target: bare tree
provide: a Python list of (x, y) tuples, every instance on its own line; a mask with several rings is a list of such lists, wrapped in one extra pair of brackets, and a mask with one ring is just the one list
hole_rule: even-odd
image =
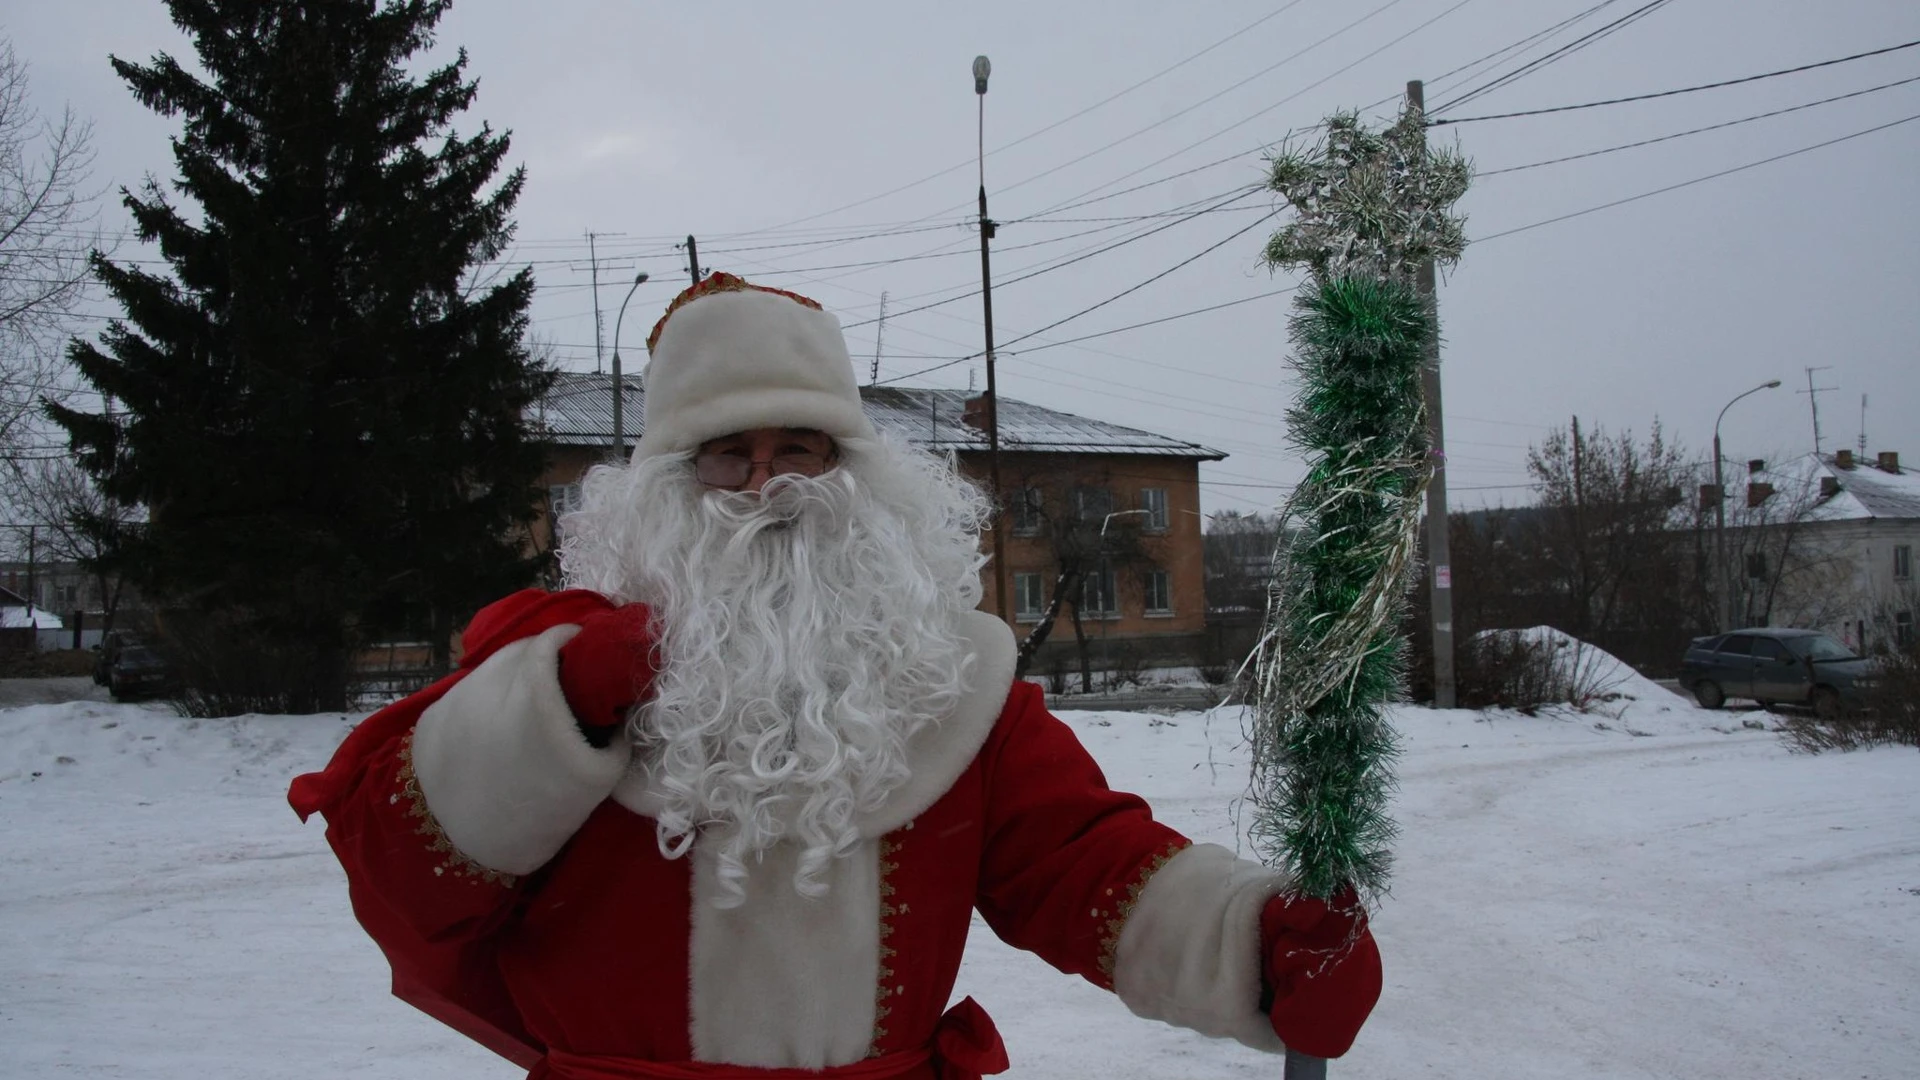
[(1682, 494), (1693, 486), (1695, 471), (1679, 445), (1668, 442), (1657, 420), (1643, 444), (1628, 431), (1613, 436), (1600, 429), (1582, 433), (1577, 420), (1566, 429), (1556, 429), (1528, 453), (1539, 509), (1524, 518), (1515, 552), (1522, 578), (1540, 595), (1555, 599), (1553, 624), (1582, 640), (1605, 642), (1606, 637), (1661, 628), (1676, 629), (1688, 610), (1694, 576), (1686, 550), (1693, 524)]
[(68, 393), (63, 347), (74, 308), (91, 284), (90, 254), (97, 245), (97, 193), (86, 189), (94, 161), (90, 126), (67, 108), (56, 117), (43, 116), (30, 101), (27, 65), (16, 56), (10, 42), (0, 41), (0, 453), (19, 459), (40, 416), (41, 401)]
[(1114, 503), (1110, 474), (1076, 470), (1071, 463), (1055, 468), (1020, 469), (1007, 474), (1003, 484), (1010, 498), (1028, 500), (1015, 512), (1016, 523), (1026, 521), (1033, 535), (1046, 545), (1053, 582), (1047, 605), (1019, 649), (1018, 674), (1024, 676), (1040, 646), (1048, 639), (1063, 607), (1074, 631), (1082, 692), (1093, 691), (1091, 651), (1085, 620), (1090, 615), (1105, 616), (1111, 607), (1096, 612), (1085, 610), (1089, 599), (1117, 605), (1118, 594), (1132, 573), (1155, 563), (1159, 545), (1142, 530), (1138, 514)]
[(14, 462), (10, 468), (12, 515), (18, 522), (32, 527), (38, 556), (53, 562), (75, 563), (85, 568), (92, 577), (103, 615), (102, 631), (111, 631), (124, 593), (124, 577), (113, 555), (117, 539), (129, 529), (137, 528), (143, 517), (136, 509), (116, 503), (99, 490), (90, 477), (72, 461), (64, 457), (46, 457)]
[(1210, 517), (1203, 540), (1206, 598), (1209, 611), (1228, 618), (1244, 616), (1254, 619), (1262, 617), (1273, 578), (1276, 550), (1282, 532), (1276, 515), (1227, 510)]
[(1746, 497), (1733, 494), (1727, 515), (1725, 585), (1732, 595), (1730, 608), (1739, 626), (1783, 625), (1813, 627), (1837, 625), (1855, 608), (1858, 598), (1853, 586), (1854, 567), (1843, 548), (1824, 542), (1816, 525), (1824, 498), (1815, 473), (1789, 472), (1755, 474)]

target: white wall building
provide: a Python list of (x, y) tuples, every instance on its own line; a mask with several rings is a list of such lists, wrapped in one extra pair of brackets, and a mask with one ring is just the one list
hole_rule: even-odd
[(1902, 468), (1896, 453), (1886, 451), (1867, 461), (1844, 449), (1832, 455), (1804, 455), (1775, 468), (1752, 471), (1744, 509), (1729, 515), (1729, 565), (1739, 621), (1749, 625), (1797, 626), (1825, 630), (1860, 651), (1914, 643), (1916, 613), (1920, 613), (1920, 582), (1914, 578), (1915, 552), (1920, 549), (1920, 471)]

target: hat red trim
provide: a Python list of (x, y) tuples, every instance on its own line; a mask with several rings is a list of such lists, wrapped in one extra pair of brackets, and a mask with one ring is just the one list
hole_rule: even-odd
[(824, 310), (818, 302), (794, 292), (753, 284), (738, 276), (716, 271), (705, 279), (681, 292), (672, 302), (649, 334), (646, 345), (650, 355), (653, 351), (668, 319), (680, 308), (696, 299), (713, 294), (742, 291), (758, 291), (785, 297), (814, 310)]

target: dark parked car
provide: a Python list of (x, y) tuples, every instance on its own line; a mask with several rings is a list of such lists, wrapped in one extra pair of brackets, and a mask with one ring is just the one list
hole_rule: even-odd
[(107, 685), (113, 699), (124, 701), (170, 692), (174, 686), (174, 672), (162, 657), (147, 646), (131, 643), (118, 649), (107, 670)]
[(1857, 704), (1872, 682), (1872, 664), (1829, 635), (1813, 630), (1778, 628), (1754, 628), (1693, 640), (1683, 661), (1680, 681), (1705, 708), (1718, 708), (1730, 697), (1751, 698), (1767, 708), (1778, 702), (1808, 705), (1824, 718), (1836, 715), (1846, 706)]
[(127, 630), (114, 630), (107, 633), (101, 643), (95, 647), (96, 655), (93, 673), (93, 682), (104, 687), (109, 684), (109, 673), (123, 650), (144, 644), (137, 633)]

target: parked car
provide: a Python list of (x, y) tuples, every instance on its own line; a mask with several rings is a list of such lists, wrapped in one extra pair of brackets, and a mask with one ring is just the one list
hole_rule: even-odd
[(133, 644), (119, 648), (107, 671), (107, 686), (114, 700), (125, 701), (171, 692), (175, 684), (174, 671), (161, 656), (145, 645)]
[(1754, 699), (1766, 708), (1783, 702), (1809, 706), (1822, 717), (1833, 717), (1849, 706), (1858, 704), (1871, 685), (1873, 664), (1827, 634), (1812, 630), (1781, 628), (1753, 628), (1693, 640), (1683, 660), (1680, 681), (1704, 708), (1719, 708), (1731, 697)]
[(133, 631), (125, 630), (112, 630), (106, 634), (100, 644), (95, 646), (96, 656), (92, 678), (95, 683), (102, 686), (109, 686), (109, 672), (124, 649), (144, 644), (139, 635)]

